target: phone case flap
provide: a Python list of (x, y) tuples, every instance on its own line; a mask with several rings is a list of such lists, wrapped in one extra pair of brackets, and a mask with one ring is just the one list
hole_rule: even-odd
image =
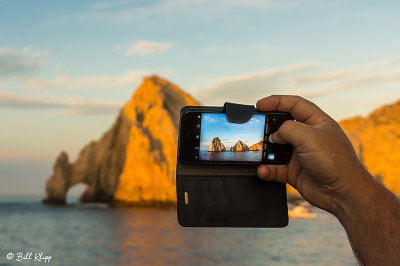
[(224, 110), (225, 110), (228, 122), (233, 123), (238, 123), (240, 124), (248, 122), (252, 117), (254, 113), (255, 107), (252, 105), (246, 105), (227, 102), (225, 102), (224, 106)]

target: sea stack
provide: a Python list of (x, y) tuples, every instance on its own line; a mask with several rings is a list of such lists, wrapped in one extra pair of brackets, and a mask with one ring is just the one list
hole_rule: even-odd
[(96, 202), (109, 203), (115, 205), (134, 205), (153, 206), (174, 205), (176, 201), (175, 177), (177, 142), (180, 109), (187, 105), (200, 105), (197, 101), (174, 84), (160, 77), (155, 75), (145, 78), (130, 100), (124, 105), (112, 127), (98, 140), (90, 142), (80, 152), (75, 162), (69, 162), (68, 156), (64, 151), (59, 155), (54, 166), (54, 171), (46, 184), (46, 197), (42, 202), (50, 204), (66, 204), (66, 195), (70, 187), (79, 183), (87, 184), (87, 189), (80, 198), (81, 202)]
[(240, 140), (238, 140), (236, 144), (232, 147), (231, 147), (230, 151), (249, 151), (249, 147), (244, 143)]
[(214, 137), (211, 142), (210, 147), (208, 151), (211, 152), (219, 152), (226, 151), (226, 149), (223, 143), (222, 144), (219, 138), (220, 137)]
[(251, 151), (262, 151), (263, 149), (263, 141), (261, 141), (257, 143), (250, 146), (249, 149)]

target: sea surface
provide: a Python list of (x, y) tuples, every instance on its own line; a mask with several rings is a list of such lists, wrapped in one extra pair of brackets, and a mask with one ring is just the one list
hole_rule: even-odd
[[(316, 209), (317, 217), (313, 219), (291, 218), (288, 227), (279, 229), (194, 228), (183, 228), (178, 225), (175, 209), (134, 208), (130, 209), (112, 208), (100, 204), (84, 205), (74, 204), (64, 207), (53, 207), (40, 204), (40, 197), (20, 197), (0, 196), (0, 265), (213, 265), (217, 264), (230, 265), (358, 265), (347, 239), (345, 232), (339, 223), (333, 216)], [(34, 261), (35, 254), (42, 258), (51, 256), (49, 263)], [(31, 251), (31, 258), (17, 262), (18, 253), (23, 254), (28, 258)]]
[(199, 154), (200, 158), (200, 160), (223, 161), (250, 161), (257, 162), (261, 161), (262, 157), (262, 152), (260, 151), (252, 151), (238, 152), (234, 151), (214, 152), (209, 152), (206, 150), (200, 150)]

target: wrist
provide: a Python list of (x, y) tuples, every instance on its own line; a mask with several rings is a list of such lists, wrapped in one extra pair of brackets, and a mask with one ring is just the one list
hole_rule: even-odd
[(347, 190), (337, 193), (333, 194), (331, 201), (331, 213), (335, 216), (340, 220), (344, 218), (349, 218), (356, 212), (361, 209), (368, 208), (368, 206), (371, 206), (371, 202), (374, 198), (375, 191), (379, 185), (363, 166), (358, 172), (349, 179), (353, 181)]

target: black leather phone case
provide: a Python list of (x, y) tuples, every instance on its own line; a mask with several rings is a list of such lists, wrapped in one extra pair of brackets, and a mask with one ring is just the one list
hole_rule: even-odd
[[(282, 183), (263, 181), (256, 176), (257, 165), (196, 164), (192, 163), (184, 163), (179, 159), (179, 146), (178, 153), (176, 176), (177, 202), (177, 209), (178, 221), (181, 226), (196, 227), (285, 227), (288, 223), (288, 215), (286, 185)], [(228, 121), (234, 123), (245, 123), (253, 116), (254, 106), (225, 103), (224, 108), (227, 113)], [(196, 106), (192, 108), (196, 111)]]

